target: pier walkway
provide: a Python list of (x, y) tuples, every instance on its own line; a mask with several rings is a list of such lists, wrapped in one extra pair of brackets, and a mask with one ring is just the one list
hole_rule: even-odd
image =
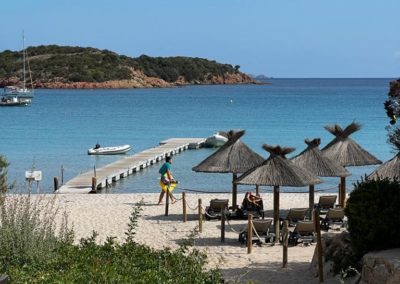
[[(112, 184), (120, 179), (139, 171), (147, 167), (155, 164), (169, 156), (179, 153), (187, 149), (197, 149), (203, 146), (205, 138), (173, 138), (160, 142), (160, 146), (148, 149), (117, 161), (97, 169), (96, 170), (96, 189), (100, 189)], [(92, 189), (92, 178), (94, 175), (94, 171), (88, 171), (73, 178), (60, 187), (57, 191), (59, 193), (89, 193)]]

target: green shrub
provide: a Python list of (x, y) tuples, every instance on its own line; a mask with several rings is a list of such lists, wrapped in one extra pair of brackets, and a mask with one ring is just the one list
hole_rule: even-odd
[(0, 254), (1, 258), (0, 265), (1, 271), (9, 265), (15, 264), (23, 266), (36, 265), (50, 261), (55, 257), (55, 250), (59, 245), (59, 243), (72, 243), (73, 236), (72, 231), (67, 228), (67, 220), (65, 214), (62, 227), (57, 234), (55, 222), (59, 212), (54, 195), (53, 199), (38, 195), (34, 197), (27, 195), (3, 195), (3, 201), (0, 205)]
[[(41, 201), (31, 203), (30, 196), (7, 196), (7, 206), (2, 206), (0, 236), (0, 272), (10, 275), (12, 281), (16, 283), (183, 283), (223, 283), (220, 273), (216, 270), (205, 271), (206, 256), (195, 249), (188, 248), (188, 241), (174, 252), (169, 249), (155, 250), (135, 242), (135, 230), (141, 209), (139, 205), (134, 207), (128, 226), (125, 243), (118, 244), (113, 237), (108, 237), (104, 244), (99, 244), (95, 241), (97, 235), (94, 231), (91, 237), (80, 240), (78, 245), (73, 245), (69, 229), (64, 229), (57, 237), (52, 225), (53, 215), (48, 214), (51, 210)], [(69, 228), (65, 224), (62, 228)]]
[(0, 155), (0, 195), (5, 193), (8, 191), (9, 187), (7, 180), (7, 168), (9, 165), (9, 164), (4, 156)]
[(392, 181), (385, 179), (376, 181), (365, 179), (355, 184), (355, 188), (350, 194), (345, 211), (348, 218), (348, 229), (351, 235), (351, 240), (352, 246), (357, 257), (361, 258), (366, 253), (370, 251), (400, 247), (400, 184), (398, 180)]

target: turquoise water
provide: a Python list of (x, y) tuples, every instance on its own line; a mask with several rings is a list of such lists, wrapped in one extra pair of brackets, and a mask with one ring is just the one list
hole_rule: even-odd
[[(394, 156), (387, 142), (385, 126), (389, 124), (382, 105), (387, 96), (390, 79), (272, 79), (270, 85), (197, 86), (163, 89), (115, 90), (36, 90), (34, 101), (30, 107), (0, 108), (2, 138), (0, 142), (0, 153), (6, 156), (10, 163), (9, 174), (11, 180), (16, 180), (19, 187), (25, 187), (24, 172), (32, 167), (43, 172), (43, 179), (40, 185), (42, 191), (52, 191), (53, 176), (61, 177), (61, 165), (65, 170), (63, 179), (67, 180), (82, 172), (87, 171), (121, 158), (121, 156), (87, 156), (86, 150), (98, 142), (103, 146), (112, 145), (131, 144), (136, 152), (158, 145), (160, 141), (173, 137), (206, 137), (218, 130), (245, 129), (246, 133), (242, 140), (257, 152), (267, 158), (267, 154), (261, 147), (263, 143), (295, 147), (294, 155), (305, 149), (304, 138), (321, 137), (323, 147), (334, 137), (322, 127), (328, 124), (338, 123), (344, 126), (355, 120), (364, 127), (351, 137), (378, 158), (384, 161)], [(212, 191), (229, 191), (231, 184), (231, 174), (206, 174), (191, 172), (192, 168), (215, 150), (201, 149), (193, 151), (185, 151), (174, 158), (174, 173), (181, 183), (179, 187)], [(106, 191), (113, 193), (140, 192), (159, 192), (157, 180), (159, 164), (120, 181)], [(349, 168), (353, 175), (349, 178), (348, 187), (363, 175), (372, 171), (376, 166)], [(325, 179), (326, 182), (316, 188), (329, 188), (337, 185), (338, 179)]]

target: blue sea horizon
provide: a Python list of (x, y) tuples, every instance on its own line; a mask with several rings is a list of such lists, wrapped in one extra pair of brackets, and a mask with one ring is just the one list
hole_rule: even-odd
[[(160, 141), (174, 137), (207, 137), (219, 130), (243, 129), (247, 132), (241, 140), (266, 159), (269, 155), (261, 147), (263, 143), (297, 148), (289, 158), (301, 152), (306, 146), (303, 139), (320, 137), (322, 141), (321, 148), (334, 138), (323, 126), (337, 123), (344, 127), (353, 121), (361, 123), (363, 127), (351, 137), (365, 149), (384, 162), (394, 155), (390, 145), (386, 143), (387, 135), (385, 128), (389, 123), (383, 107), (392, 78), (320, 79), (290, 79), (276, 78), (265, 80), (272, 84), (260, 85), (204, 85), (162, 89), (65, 90), (36, 90), (32, 106), (23, 108), (0, 108), (1, 126), (0, 154), (5, 156), (10, 163), (8, 171), (10, 181), (16, 180), (19, 189), (26, 189), (25, 171), (34, 168), (43, 172), (43, 179), (40, 183), (41, 192), (53, 192), (53, 176), (61, 177), (61, 165), (64, 169), (64, 181), (68, 180), (80, 173), (93, 170), (125, 156), (87, 156), (87, 149), (93, 147), (97, 142), (105, 146), (131, 144), (135, 153), (156, 146)], [(213, 153), (214, 149), (188, 150), (175, 156), (173, 170), (182, 188), (215, 192), (230, 191), (232, 176), (228, 174), (216, 174), (194, 173), (191, 168)], [(104, 193), (159, 192), (158, 183), (158, 164), (119, 181)], [(350, 191), (353, 183), (374, 170), (376, 166), (348, 168), (352, 174), (348, 179), (347, 187)], [(323, 178), (325, 182), (315, 188), (336, 192), (339, 178)], [(306, 188), (283, 188), (283, 190), (307, 192)], [(249, 187), (239, 186), (239, 191), (246, 191)], [(270, 187), (262, 187), (263, 192), (270, 191)]]

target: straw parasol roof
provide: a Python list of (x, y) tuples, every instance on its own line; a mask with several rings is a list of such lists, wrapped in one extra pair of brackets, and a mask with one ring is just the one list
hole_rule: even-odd
[(233, 173), (232, 184), (232, 205), (235, 209), (237, 205), (237, 185), (235, 182), (237, 178), (237, 174), (246, 172), (249, 169), (259, 165), (265, 160), (262, 157), (250, 149), (247, 145), (240, 141), (240, 139), (246, 131), (242, 130), (237, 131), (231, 130), (227, 133), (223, 133), (229, 140), (218, 150), (192, 169), (192, 170), (197, 172), (220, 173)]
[(322, 150), (323, 155), (324, 155), (332, 160), (337, 161), (340, 165), (345, 166), (359, 166), (381, 164), (382, 162), (365, 150), (348, 136), (361, 129), (361, 125), (355, 122), (353, 122), (343, 130), (338, 124), (327, 126), (324, 128), (336, 137), (326, 146)]
[(380, 178), (381, 179), (387, 178), (391, 180), (397, 179), (398, 181), (400, 178), (400, 151), (398, 154), (391, 159), (380, 166), (372, 173), (367, 177), (370, 179), (376, 179)]
[[(318, 176), (333, 177), (343, 177), (351, 175), (346, 169), (338, 164), (334, 161), (324, 156), (319, 148), (321, 142), (321, 138), (316, 138), (312, 140), (305, 139), (305, 143), (309, 146), (305, 150), (298, 155), (292, 158), (291, 161), (298, 166), (306, 169), (312, 173)], [(310, 218), (312, 213), (312, 209), (314, 208), (314, 185), (309, 185), (309, 200)]]
[[(329, 126), (325, 126), (325, 129), (331, 133), (336, 136), (329, 144), (325, 146), (322, 150), (323, 155), (333, 160), (338, 162), (341, 166), (361, 166), (368, 165), (381, 164), (382, 162), (376, 158), (371, 154), (365, 150), (358, 144), (348, 137), (353, 133), (361, 129), (361, 125), (357, 123), (353, 122), (344, 129), (344, 130), (337, 124)], [(339, 205), (345, 206), (345, 198), (346, 192), (345, 177), (341, 177), (340, 187), (339, 194)]]
[(316, 176), (315, 176), (306, 170), (301, 168), (285, 158), (285, 155), (294, 151), (294, 148), (289, 148), (264, 144), (262, 148), (270, 153), (270, 157), (259, 166), (249, 170), (239, 177), (236, 183), (242, 184), (274, 186), (274, 224), (276, 236), (279, 236), (279, 186), (288, 186), (301, 187), (320, 183), (322, 181)]
[(295, 150), (291, 148), (276, 146), (272, 146), (265, 144), (261, 147), (270, 153), (270, 157), (259, 166), (248, 171), (238, 178), (237, 183), (240, 184), (278, 186), (286, 186), (301, 187), (313, 184), (317, 184), (321, 182), (319, 178), (306, 170), (294, 164), (285, 158), (285, 155)]
[(291, 159), (292, 162), (299, 167), (307, 169), (308, 171), (317, 176), (326, 177), (337, 177), (348, 176), (351, 174), (345, 168), (338, 164), (334, 161), (324, 156), (319, 148), (321, 142), (321, 138), (316, 138), (312, 140), (306, 139), (305, 142), (307, 144), (307, 148), (299, 154)]
[(262, 157), (253, 151), (244, 143), (239, 139), (245, 134), (245, 130), (234, 131), (232, 130), (225, 134), (228, 138), (228, 141), (218, 150), (199, 164), (191, 169), (196, 172), (223, 173), (243, 173), (249, 169), (261, 164), (264, 160)]

